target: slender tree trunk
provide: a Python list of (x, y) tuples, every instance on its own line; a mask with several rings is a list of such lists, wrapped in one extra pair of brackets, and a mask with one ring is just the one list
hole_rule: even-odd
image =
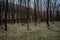
[(54, 14), (56, 6), (57, 0), (53, 0), (55, 1), (53, 9), (53, 14), (52, 19), (53, 17), (52, 22), (54, 25)]
[(35, 27), (37, 24), (37, 19), (36, 8), (36, 1), (34, 1), (34, 5), (35, 9), (34, 8), (34, 13), (35, 19), (34, 17), (35, 21)]
[(53, 11), (52, 18), (52, 22), (54, 25), (54, 8)]
[(28, 7), (27, 12), (28, 10), (27, 15), (27, 30), (29, 30), (29, 15), (30, 17), (29, 8), (29, 4), (30, 0), (28, 0)]
[(12, 22), (15, 23), (14, 20), (15, 20), (14, 17), (14, 12), (12, 12)]
[(1, 8), (2, 4), (0, 4), (0, 25), (2, 30), (2, 23), (1, 20), (2, 22), (1, 17), (2, 19), (1, 14)]
[(20, 0), (20, 23), (21, 21), (21, 6), (22, 0)]
[(48, 9), (49, 11), (49, 0), (48, 0), (47, 7), (47, 19), (46, 24), (47, 22), (47, 28), (49, 25), (49, 17), (48, 13), (49, 15)]
[(37, 14), (36, 12), (37, 16), (37, 22), (39, 22), (39, 15), (40, 17), (39, 12), (39, 0), (37, 0)]
[[(13, 23), (15, 23), (15, 12), (13, 11)], [(14, 10), (15, 6), (14, 3), (15, 5), (15, 0), (13, 0), (13, 6), (14, 6), (13, 10)]]
[(17, 11), (17, 23), (19, 23), (19, 20), (18, 16), (19, 16)]
[(6, 5), (5, 16), (5, 31), (7, 31), (7, 18), (8, 6), (8, 0), (6, 0)]
[(20, 17), (21, 19), (22, 27), (24, 25), (23, 22), (23, 12), (22, 11), (24, 10), (21, 10), (22, 8), (21, 9), (22, 0), (20, 0), (20, 9), (21, 13)]
[(43, 0), (40, 0), (40, 9), (41, 11), (40, 12), (41, 16), (40, 14), (41, 22), (43, 21), (42, 16), (42, 5), (41, 1)]

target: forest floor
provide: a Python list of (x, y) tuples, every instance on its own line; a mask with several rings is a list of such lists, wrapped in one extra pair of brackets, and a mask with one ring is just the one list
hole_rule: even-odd
[(22, 25), (17, 23), (13, 24), (6, 24), (8, 25), (8, 29), (7, 30), (9, 31), (4, 31), (3, 29), (5, 28), (1, 29), (0, 27), (0, 40), (60, 40), (60, 22), (55, 22), (54, 24), (50, 23), (49, 29), (50, 28), (49, 30), (48, 27), (47, 27), (45, 22), (41, 22), (43, 23), (38, 23), (36, 27), (34, 24), (35, 23), (31, 23), (29, 26), (30, 30), (28, 32), (27, 27), (26, 25), (22, 26)]

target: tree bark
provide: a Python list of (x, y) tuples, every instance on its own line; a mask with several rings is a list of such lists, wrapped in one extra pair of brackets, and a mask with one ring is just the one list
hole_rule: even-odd
[(47, 22), (47, 28), (49, 25), (49, 0), (47, 0), (48, 4), (47, 2), (47, 19), (46, 24)]
[(0, 25), (2, 30), (2, 25), (1, 14), (1, 8), (2, 4), (0, 4)]
[(34, 12), (34, 14), (35, 18), (34, 16), (35, 23), (35, 27), (37, 24), (37, 19), (36, 8), (36, 1), (34, 1), (34, 9), (35, 7)]
[(29, 4), (30, 0), (28, 0), (28, 5), (27, 12), (28, 10), (27, 15), (27, 30), (29, 30), (29, 19), (30, 15), (29, 8)]
[(6, 0), (6, 4), (5, 7), (6, 5), (5, 16), (5, 31), (7, 31), (7, 18), (8, 6), (8, 0)]

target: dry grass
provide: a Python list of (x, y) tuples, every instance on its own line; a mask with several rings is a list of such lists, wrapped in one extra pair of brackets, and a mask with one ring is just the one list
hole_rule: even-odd
[(7, 24), (8, 26), (8, 31), (6, 33), (5, 31), (0, 29), (0, 40), (57, 40), (57, 35), (56, 37), (57, 33), (55, 30), (58, 29), (53, 25), (49, 24), (52, 26), (50, 26), (50, 30), (49, 31), (46, 25), (46, 23), (41, 23), (36, 26), (35, 27), (34, 23), (31, 23), (29, 26), (30, 30), (28, 32), (27, 29), (26, 25), (23, 26), (20, 24), (15, 23), (17, 24)]

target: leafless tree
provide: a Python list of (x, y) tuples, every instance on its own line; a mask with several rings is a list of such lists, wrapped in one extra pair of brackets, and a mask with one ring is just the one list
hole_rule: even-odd
[(40, 0), (40, 12), (41, 16), (40, 14), (41, 21), (41, 23), (43, 19), (42, 18), (42, 0)]
[(30, 1), (31, 0), (27, 0), (28, 4), (27, 13), (27, 30), (29, 30), (29, 20), (30, 16), (29, 7), (30, 3), (29, 5)]
[(53, 9), (52, 18), (52, 22), (54, 25), (54, 14), (56, 6), (57, 0), (53, 0), (55, 1), (54, 4)]
[(7, 18), (8, 6), (8, 0), (6, 0), (6, 4), (5, 7), (6, 5), (5, 16), (5, 31), (7, 31)]
[(34, 16), (35, 25), (37, 25), (37, 18), (36, 7), (36, 0), (34, 0), (34, 14), (35, 18)]
[(1, 8), (2, 4), (0, 2), (0, 25), (2, 30), (2, 23), (1, 20), (2, 22), (1, 17), (2, 19), (1, 14)]
[(39, 8), (39, 0), (36, 0), (37, 4), (37, 21), (39, 21), (39, 15), (40, 17)]
[(49, 14), (48, 16), (49, 12), (48, 13), (49, 9), (49, 0), (47, 0), (47, 17), (46, 24), (47, 22), (47, 27), (49, 27)]
[[(14, 13), (14, 8), (12, 8), (11, 12), (12, 12), (12, 20), (14, 24), (16, 22), (14, 21), (15, 19), (14, 20), (15, 16)], [(13, 6), (14, 6), (14, 4), (15, 0), (11, 1), (13, 2)], [(12, 10), (13, 10), (13, 11), (12, 11)]]

